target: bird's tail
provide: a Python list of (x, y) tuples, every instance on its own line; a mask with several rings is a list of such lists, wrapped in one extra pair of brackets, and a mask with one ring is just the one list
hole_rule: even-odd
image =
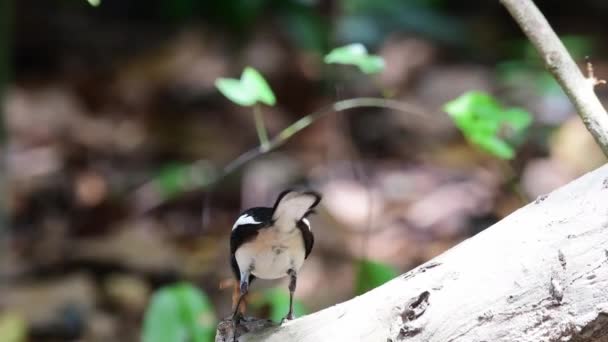
[(292, 229), (294, 223), (300, 220), (313, 210), (313, 209), (320, 201), (321, 197), (318, 193), (310, 191), (303, 192), (288, 190), (279, 195), (273, 209), (273, 219), (275, 223), (279, 228)]

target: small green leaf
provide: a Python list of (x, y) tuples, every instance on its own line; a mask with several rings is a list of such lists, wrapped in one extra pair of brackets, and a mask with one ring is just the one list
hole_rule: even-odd
[(471, 141), (487, 151), (500, 158), (505, 159), (512, 159), (515, 155), (515, 151), (511, 146), (501, 139), (497, 137), (489, 136), (473, 136)]
[(87, 0), (90, 5), (94, 7), (96, 7), (100, 5), (101, 1), (102, 0)]
[(154, 342), (183, 341), (206, 342), (213, 341), (215, 333), (215, 324), (216, 320), (211, 303), (205, 294), (190, 284), (182, 283), (162, 288), (154, 294), (145, 314), (142, 336), (144, 342)]
[(362, 72), (366, 73), (367, 74), (372, 74), (381, 72), (384, 68), (384, 61), (382, 57), (376, 56), (369, 56), (365, 59), (361, 60), (359, 64), (358, 65)]
[(241, 77), (241, 82), (244, 87), (248, 89), (251, 93), (256, 94), (256, 100), (263, 103), (273, 107), (276, 103), (276, 99), (273, 92), (267, 82), (259, 72), (253, 68), (249, 66), (245, 68)]
[(379, 286), (396, 277), (398, 274), (397, 270), (391, 266), (378, 262), (363, 259), (363, 260), (358, 261), (357, 265), (356, 288), (356, 294), (359, 295)]
[[(259, 299), (251, 303), (252, 307), (257, 308), (267, 306), (270, 310), (270, 319), (276, 322), (281, 321), (286, 315), (289, 309), (289, 293), (283, 289), (279, 288), (272, 288), (264, 291)], [(304, 316), (307, 312), (307, 311), (303, 303), (299, 300), (294, 298), (294, 316), (299, 317)]]
[(216, 88), (225, 96), (230, 100), (235, 103), (242, 106), (250, 106), (255, 104), (257, 100), (257, 96), (255, 92), (251, 89), (247, 87), (239, 80), (228, 78), (218, 78), (215, 83)]
[(367, 49), (362, 44), (356, 43), (334, 49), (324, 57), (324, 62), (327, 64), (344, 64), (357, 66), (363, 73), (370, 74), (381, 72), (383, 70), (385, 65), (384, 61), (380, 56), (368, 54)]
[(531, 123), (532, 117), (527, 111), (517, 108), (503, 108), (501, 104), (488, 94), (477, 91), (471, 91), (445, 104), (444, 109), (454, 121), (456, 125), (470, 142), (480, 147), (486, 151), (500, 158), (511, 159), (515, 156), (514, 148), (507, 141), (521, 135)]
[(258, 71), (249, 66), (244, 69), (240, 80), (228, 78), (218, 78), (215, 83), (216, 88), (225, 96), (230, 100), (235, 103), (242, 106), (251, 106), (259, 102), (272, 106), (276, 105), (276, 98), (271, 88), (262, 75)]

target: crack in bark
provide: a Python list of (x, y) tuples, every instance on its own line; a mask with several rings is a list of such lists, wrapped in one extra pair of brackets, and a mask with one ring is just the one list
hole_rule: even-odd
[(402, 275), (401, 278), (402, 280), (406, 280), (420, 273), (424, 273), (428, 270), (436, 267), (441, 265), (443, 263), (439, 262), (430, 262), (428, 263), (423, 265), (418, 268), (412, 270)]
[(543, 194), (545, 195), (542, 195), (538, 197), (537, 198), (534, 203), (537, 204), (539, 204), (548, 198), (548, 194)]
[(429, 305), (430, 291), (424, 291), (418, 296), (411, 299), (405, 306), (405, 308), (401, 314), (402, 326), (399, 330), (396, 340), (400, 341), (405, 339), (406, 337), (410, 337), (414, 336), (418, 334), (422, 331), (422, 326), (410, 324), (415, 320), (424, 314)]
[(563, 253), (561, 249), (559, 250), (558, 251), (558, 258), (563, 269), (565, 270), (567, 265), (567, 264), (564, 253)]

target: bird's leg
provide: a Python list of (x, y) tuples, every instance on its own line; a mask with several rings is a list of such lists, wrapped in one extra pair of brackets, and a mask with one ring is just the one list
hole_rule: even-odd
[(292, 269), (291, 269), (287, 272), (290, 277), (289, 290), (290, 293), (289, 310), (287, 314), (283, 320), (283, 322), (290, 320), (293, 320), (295, 317), (293, 311), (293, 298), (296, 287), (297, 275), (296, 271)]
[(249, 275), (250, 277), (249, 271), (245, 272), (241, 272), (240, 279), (239, 295), (233, 314), (233, 321), (237, 320), (239, 313), (240, 315), (239, 308), (240, 306), (242, 301), (245, 297), (248, 292), (249, 282)]
[(241, 316), (241, 312), (239, 312), (239, 308), (241, 305), (241, 303), (247, 294), (248, 293), (249, 281), (250, 271), (241, 272), (240, 276), (239, 295), (232, 317), (233, 331), (233, 342), (237, 342), (237, 325), (240, 320)]

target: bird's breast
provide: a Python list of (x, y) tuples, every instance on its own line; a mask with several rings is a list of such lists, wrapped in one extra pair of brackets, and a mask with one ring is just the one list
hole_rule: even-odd
[(256, 238), (244, 244), (236, 250), (235, 257), (240, 269), (243, 270), (249, 269), (253, 275), (259, 278), (266, 279), (276, 279), (286, 276), (289, 269), (299, 270), (302, 265), (305, 258), (305, 252), (303, 240), (301, 233), (297, 228), (287, 233), (272, 229), (261, 229)]

